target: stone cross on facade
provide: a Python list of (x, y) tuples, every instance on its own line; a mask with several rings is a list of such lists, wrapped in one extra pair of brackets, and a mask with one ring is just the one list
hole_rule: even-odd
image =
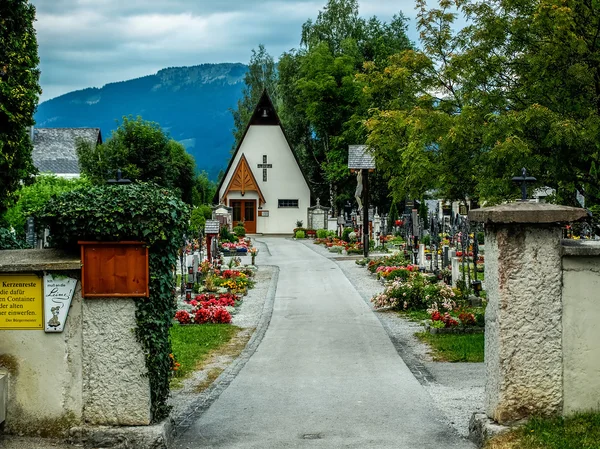
[(263, 155), (263, 163), (257, 165), (257, 168), (262, 168), (263, 170), (263, 181), (266, 182), (267, 182), (267, 169), (272, 168), (272, 164), (268, 163), (267, 162), (267, 155)]

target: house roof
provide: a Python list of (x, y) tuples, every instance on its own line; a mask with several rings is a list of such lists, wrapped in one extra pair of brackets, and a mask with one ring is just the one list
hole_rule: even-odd
[(310, 190), (310, 185), (306, 176), (300, 165), (298, 158), (291, 145), (272, 102), (265, 88), (260, 99), (256, 106), (252, 116), (247, 125), (243, 135), (238, 144), (235, 151), (232, 155), (224, 175), (217, 187), (213, 201), (217, 204), (220, 200), (219, 193), (227, 176), (231, 169), (234, 161), (247, 134), (250, 126), (255, 125), (261, 126), (268, 125), (274, 125), (280, 127), (287, 143), (307, 185)]
[(357, 169), (375, 169), (375, 162), (373, 156), (367, 152), (367, 145), (350, 145), (349, 147), (348, 168), (356, 170)]
[(49, 172), (59, 174), (79, 174), (80, 172), (76, 147), (78, 140), (81, 139), (95, 145), (102, 143), (101, 132), (99, 128), (34, 128), (32, 137), (33, 149), (32, 156), (34, 164), (40, 172)]

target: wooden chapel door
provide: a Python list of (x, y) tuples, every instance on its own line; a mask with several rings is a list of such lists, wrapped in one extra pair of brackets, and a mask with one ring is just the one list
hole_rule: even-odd
[(230, 205), (233, 209), (233, 225), (236, 226), (238, 222), (243, 221), (247, 234), (256, 234), (256, 200), (231, 200)]

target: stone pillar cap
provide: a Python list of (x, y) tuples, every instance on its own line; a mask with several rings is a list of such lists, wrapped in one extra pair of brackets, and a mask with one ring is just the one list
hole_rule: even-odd
[(573, 222), (581, 220), (587, 217), (587, 212), (585, 209), (545, 203), (523, 202), (512, 203), (478, 209), (474, 209), (469, 212), (468, 216), (471, 221), (487, 223), (505, 223), (556, 224)]

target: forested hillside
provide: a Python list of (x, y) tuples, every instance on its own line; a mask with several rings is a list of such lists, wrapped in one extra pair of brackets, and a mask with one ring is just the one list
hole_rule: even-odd
[(212, 179), (216, 179), (218, 172), (226, 167), (233, 141), (232, 133), (233, 121), (230, 109), (234, 107), (241, 96), (244, 75), (248, 67), (239, 63), (207, 64), (190, 67), (166, 68), (153, 75), (131, 80), (108, 84), (101, 88), (90, 88), (69, 93), (40, 104), (35, 117), (37, 127), (100, 127), (105, 141), (117, 126), (117, 120), (129, 115), (156, 122), (175, 139), (183, 143), (195, 159), (199, 170), (205, 170)]

